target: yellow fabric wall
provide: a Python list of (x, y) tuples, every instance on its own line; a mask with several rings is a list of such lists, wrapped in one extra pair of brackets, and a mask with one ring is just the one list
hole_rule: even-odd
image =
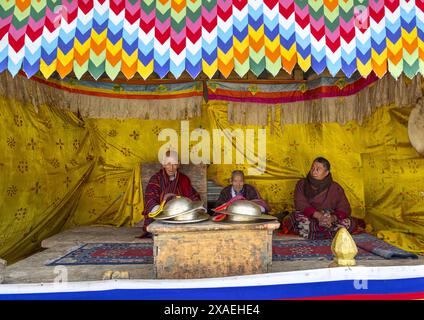
[[(158, 148), (165, 143), (157, 140), (157, 135), (163, 128), (172, 128), (180, 132), (180, 121), (89, 119), (82, 121), (72, 114), (44, 106), (37, 112), (30, 106), (24, 106), (15, 101), (0, 100), (0, 142), (4, 150), (0, 155), (0, 193), (2, 197), (0, 204), (0, 256), (11, 263), (39, 249), (41, 240), (64, 229), (82, 225), (134, 226), (140, 220), (143, 203), (140, 188), (140, 163), (156, 161)], [(273, 212), (293, 209), (293, 191), (296, 181), (307, 173), (312, 160), (317, 156), (327, 157), (331, 162), (334, 179), (344, 187), (356, 217), (365, 218), (376, 234), (394, 244), (413, 252), (424, 253), (424, 158), (416, 153), (409, 143), (407, 133), (407, 122), (410, 109), (389, 106), (379, 109), (361, 126), (354, 121), (343, 126), (335, 123), (281, 126), (277, 120), (262, 128), (267, 129), (267, 172), (260, 176), (247, 176), (247, 182), (257, 186), (261, 194), (273, 206)], [(223, 129), (234, 129), (238, 127), (228, 123), (226, 106), (218, 103), (204, 105), (202, 118), (190, 120), (190, 128)], [(237, 168), (247, 169), (245, 165), (210, 165), (208, 171), (208, 177), (225, 186), (232, 169)]]
[[(165, 142), (158, 141), (157, 135), (163, 128), (172, 128), (180, 133), (180, 121), (160, 121), (132, 119), (124, 120), (102, 119), (88, 119), (81, 121), (74, 114), (44, 106), (36, 112), (32, 106), (24, 106), (16, 101), (0, 99), (0, 142), (4, 151), (0, 154), (0, 192), (2, 199), (0, 203), (0, 257), (11, 263), (39, 249), (42, 240), (65, 229), (85, 225), (133, 226), (142, 219), (143, 200), (141, 191), (140, 162), (157, 162), (157, 151)], [(201, 127), (202, 118), (190, 120), (190, 128)]]

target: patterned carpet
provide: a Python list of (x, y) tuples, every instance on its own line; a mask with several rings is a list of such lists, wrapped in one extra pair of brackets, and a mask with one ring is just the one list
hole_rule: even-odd
[[(153, 255), (152, 242), (142, 242), (140, 243), (91, 243), (85, 244), (75, 249), (63, 256), (47, 263), (48, 266), (63, 265), (108, 265), (131, 264), (153, 264)], [(273, 261), (315, 260), (332, 260), (333, 256), (331, 250), (331, 240), (300, 240), (279, 238), (273, 240)], [(361, 234), (353, 236), (358, 248), (358, 254), (355, 259), (362, 260), (366, 259), (370, 260), (389, 259), (418, 258), (418, 256), (393, 246), (369, 234)]]
[(153, 250), (152, 242), (143, 242), (141, 243), (91, 243), (85, 244), (61, 257), (46, 264), (47, 266), (64, 265), (108, 265), (131, 264), (153, 264)]
[[(273, 261), (313, 260), (320, 259), (333, 260), (333, 255), (331, 251), (331, 244), (332, 240), (293, 240), (275, 239), (273, 242)], [(369, 234), (363, 233), (364, 234), (352, 235), (358, 248), (358, 253), (355, 259), (360, 260), (398, 259), (410, 258), (417, 259), (418, 256), (393, 246)]]

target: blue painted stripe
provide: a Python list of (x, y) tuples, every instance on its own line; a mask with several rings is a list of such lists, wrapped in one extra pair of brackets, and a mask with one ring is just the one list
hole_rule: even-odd
[(417, 293), (424, 292), (424, 278), (416, 278), (412, 279), (374, 280), (369, 280), (364, 288), (359, 290), (361, 282), (356, 282), (352, 280), (307, 283), (241, 287), (213, 288), (173, 289), (119, 289), (100, 291), (95, 291), (22, 294), (0, 294), (0, 300), (20, 299), (25, 300), (47, 299), (52, 300), (85, 299), (89, 300), (93, 299), (100, 300), (106, 299), (145, 300), (221, 300), (248, 300), (252, 299), (259, 300), (328, 297), (346, 295), (369, 295)]

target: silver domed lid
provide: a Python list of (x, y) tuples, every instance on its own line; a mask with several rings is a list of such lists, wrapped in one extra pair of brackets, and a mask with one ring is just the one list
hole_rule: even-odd
[(153, 218), (160, 220), (168, 219), (176, 217), (180, 215), (188, 214), (202, 208), (203, 202), (201, 201), (193, 201), (188, 198), (184, 197), (177, 197), (177, 198), (170, 200), (164, 207), (163, 211)]
[(276, 220), (277, 218), (273, 216), (264, 214), (261, 213), (261, 209), (259, 205), (251, 201), (247, 200), (236, 200), (224, 210), (220, 211), (216, 211), (217, 214), (224, 214), (228, 215), (227, 220), (241, 222), (247, 222), (259, 220)]
[(182, 214), (177, 216), (173, 218), (167, 219), (162, 220), (162, 222), (167, 223), (179, 224), (188, 223), (194, 223), (204, 221), (209, 219), (210, 218), (209, 214), (206, 213), (206, 209), (205, 208), (201, 208), (195, 210), (188, 213)]

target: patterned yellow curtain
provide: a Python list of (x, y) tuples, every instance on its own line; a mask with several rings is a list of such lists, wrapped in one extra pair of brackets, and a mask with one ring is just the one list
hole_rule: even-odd
[[(157, 140), (162, 129), (171, 128), (180, 134), (180, 121), (163, 121), (132, 119), (123, 120), (115, 119), (92, 119), (80, 120), (75, 114), (53, 107), (42, 105), (36, 110), (30, 105), (24, 105), (16, 100), (0, 98), (0, 140), (4, 149), (0, 154), (0, 193), (2, 197), (0, 204), (0, 256), (11, 263), (32, 253), (38, 249), (42, 240), (65, 229), (85, 225), (133, 226), (142, 219), (143, 201), (140, 176), (140, 163), (145, 162), (156, 162), (158, 150), (166, 142)], [(191, 128), (199, 127), (204, 120), (198, 118), (189, 121)]]
[(0, 226), (0, 256), (11, 262), (32, 252), (38, 248), (41, 240), (60, 230), (73, 213), (82, 193), (82, 186), (91, 174), (95, 166), (95, 158), (91, 145), (91, 137), (81, 121), (73, 115), (46, 107), (40, 108), (38, 115), (31, 106), (24, 106), (11, 100), (1, 99), (0, 104), (0, 120), (1, 124), (0, 139), (4, 150), (0, 154), (1, 179), (0, 190), (2, 197), (0, 204), (1, 221)]
[[(140, 163), (157, 161), (157, 152), (165, 142), (157, 140), (162, 129), (171, 128), (180, 134), (181, 122), (132, 119), (79, 119), (73, 114), (43, 105), (36, 111), (30, 106), (6, 99), (0, 99), (0, 141), (4, 149), (0, 154), (0, 191), (2, 198), (0, 205), (0, 257), (11, 263), (37, 250), (42, 240), (67, 228), (86, 225), (132, 226), (140, 221), (143, 205), (140, 178)], [(293, 209), (293, 189), (297, 180), (305, 176), (313, 159), (318, 156), (327, 157), (331, 162), (334, 179), (342, 185), (352, 206), (353, 215), (366, 220), (369, 230), (391, 243), (412, 252), (424, 253), (424, 159), (410, 145), (407, 133), (407, 122), (411, 108), (390, 105), (378, 109), (360, 125), (355, 120), (342, 125), (337, 123), (291, 124), (281, 125), (279, 115), (268, 119), (267, 126), (243, 126), (229, 123), (227, 106), (216, 102), (204, 105), (203, 117), (190, 120), (190, 131), (196, 128), (213, 129), (252, 129), (257, 133), (259, 129), (266, 129), (266, 171), (262, 176), (247, 175), (247, 182), (254, 185), (273, 208), (273, 213)], [(208, 177), (225, 186), (233, 169), (247, 169), (255, 165), (225, 165), (211, 164), (208, 169)], [(257, 138), (253, 153), (257, 155)], [(192, 141), (191, 148), (197, 143)]]

